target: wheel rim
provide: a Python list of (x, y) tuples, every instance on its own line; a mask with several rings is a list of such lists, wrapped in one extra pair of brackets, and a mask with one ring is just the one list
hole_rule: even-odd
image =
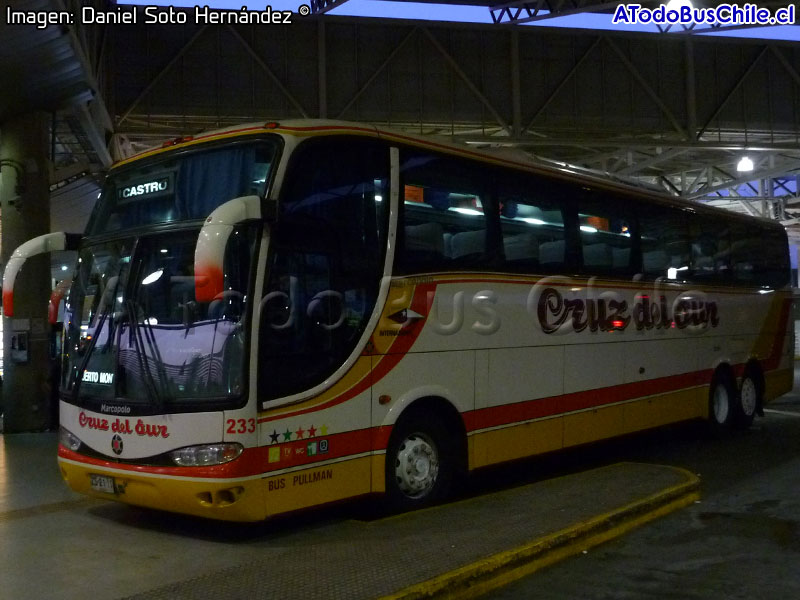
[(438, 452), (434, 443), (422, 434), (416, 433), (408, 436), (402, 441), (399, 447), (395, 464), (395, 478), (399, 488), (406, 496), (416, 499), (424, 497), (430, 493), (435, 485), (439, 470), (440, 462)]
[(742, 382), (741, 395), (741, 407), (744, 415), (749, 417), (755, 413), (757, 402), (757, 390), (754, 382), (750, 377), (746, 377)]
[(713, 409), (715, 420), (716, 422), (721, 424), (727, 421), (729, 410), (729, 399), (727, 391), (723, 385), (717, 385), (715, 388), (713, 400)]

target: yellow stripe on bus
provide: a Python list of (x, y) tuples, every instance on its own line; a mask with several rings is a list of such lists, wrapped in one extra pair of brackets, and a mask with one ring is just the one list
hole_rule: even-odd
[(332, 502), (370, 493), (370, 485), (373, 457), (367, 456), (360, 458), (315, 468), (311, 468), (274, 477), (267, 478), (262, 481), (266, 500), (266, 516), (273, 515)]
[[(372, 462), (379, 457), (364, 457), (317, 467), (312, 465), (305, 469), (267, 478), (236, 481), (192, 480), (149, 477), (130, 472), (107, 471), (100, 467), (79, 464), (72, 461), (59, 461), (63, 477), (75, 491), (94, 497), (146, 507), (223, 520), (242, 521), (260, 521), (270, 516), (370, 493)], [(90, 475), (104, 475), (113, 478), (118, 494), (111, 494), (92, 491)], [(380, 479), (382, 488), (383, 476), (381, 472)]]
[(618, 436), (671, 423), (707, 417), (708, 386), (704, 385), (653, 396), (600, 408), (479, 432), (470, 437), (470, 468), (474, 469), (494, 464), (558, 450), (564, 448)]
[(768, 372), (764, 374), (765, 383), (764, 402), (768, 402), (784, 394), (789, 392), (793, 389), (794, 381), (794, 369), (791, 368)]

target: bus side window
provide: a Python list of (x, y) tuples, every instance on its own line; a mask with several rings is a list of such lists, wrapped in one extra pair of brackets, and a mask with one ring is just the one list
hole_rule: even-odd
[(399, 246), (396, 260), (399, 272), (407, 273), (476, 268), (485, 268), (487, 258), (492, 254), (486, 215), (492, 214), (494, 204), (488, 196), (489, 182), (475, 176), (481, 170), (472, 168), (468, 162), (452, 158), (405, 149), (401, 157), (401, 220), (398, 228)]
[(606, 198), (591, 197), (579, 201), (578, 208), (580, 243), (582, 251), (583, 272), (590, 273), (621, 275), (632, 275), (636, 257), (633, 251), (633, 219), (629, 211)]
[(728, 282), (731, 272), (730, 265), (731, 255), (729, 227), (727, 223), (718, 222), (705, 215), (699, 215), (692, 225), (692, 276), (694, 280), (705, 282)]
[(498, 177), (497, 200), (500, 211), (500, 221), (505, 268), (511, 271), (532, 273), (560, 271), (564, 269), (566, 253), (564, 217), (560, 201), (564, 195), (547, 181), (541, 181), (534, 175), (518, 177), (508, 173), (503, 173)]
[(756, 286), (759, 273), (758, 257), (762, 255), (762, 247), (763, 243), (760, 237), (761, 232), (757, 226), (743, 223), (732, 223), (731, 228), (731, 269), (735, 281), (742, 284)]
[(753, 254), (752, 260), (756, 263), (756, 285), (762, 287), (779, 288), (785, 286), (789, 283), (789, 274), (790, 270), (787, 239), (785, 231), (779, 228), (768, 229), (759, 225), (759, 250)]
[(669, 280), (687, 280), (689, 275), (690, 255), (689, 227), (685, 216), (681, 210), (664, 207), (646, 206), (639, 211), (638, 220), (640, 235), (641, 258), (642, 274), (649, 279), (663, 277)]

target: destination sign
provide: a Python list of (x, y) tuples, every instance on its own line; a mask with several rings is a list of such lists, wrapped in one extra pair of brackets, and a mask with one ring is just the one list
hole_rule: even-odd
[(120, 186), (117, 190), (118, 198), (119, 203), (126, 202), (135, 201), (140, 199), (151, 198), (172, 193), (172, 174), (161, 176), (127, 185)]

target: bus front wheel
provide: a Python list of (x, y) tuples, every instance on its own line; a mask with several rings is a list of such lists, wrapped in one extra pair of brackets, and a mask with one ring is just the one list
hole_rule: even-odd
[(387, 450), (386, 461), (386, 492), (389, 505), (393, 510), (408, 510), (430, 505), (446, 497), (449, 492), (453, 482), (455, 458), (450, 441), (450, 435), (442, 423), (434, 416), (429, 415), (424, 419), (415, 415), (407, 419), (403, 419), (395, 425)]

